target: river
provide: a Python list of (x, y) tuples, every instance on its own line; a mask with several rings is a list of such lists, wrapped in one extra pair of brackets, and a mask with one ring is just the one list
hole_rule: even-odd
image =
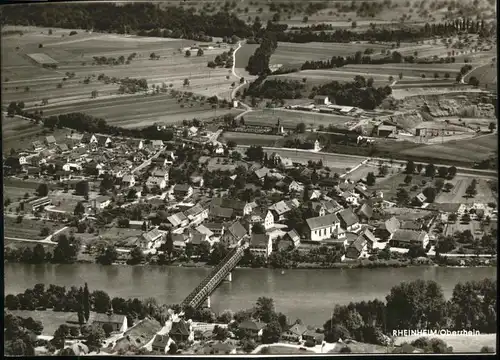
[[(361, 269), (330, 269), (320, 270), (300, 269), (286, 270), (283, 275), (281, 270), (238, 268), (233, 271), (233, 282), (223, 282), (211, 297), (211, 304), (214, 311), (219, 312), (229, 308), (234, 311), (251, 307), (260, 296), (274, 298), (277, 311), (281, 311), (293, 320), (299, 318), (308, 324), (321, 326), (328, 317), (335, 304), (345, 304), (351, 301), (371, 300), (377, 298), (384, 300), (392, 287), (402, 282), (420, 279), (427, 280), (434, 280), (440, 284), (447, 298), (451, 297), (454, 286), (459, 282), (483, 279), (487, 277), (496, 278), (496, 267), (457, 268), (419, 266), (421, 267)], [(90, 290), (104, 290), (112, 297), (135, 298), (155, 297), (160, 303), (170, 304), (180, 303), (198, 284), (209, 272), (210, 268), (193, 268), (158, 266), (105, 266), (94, 264), (52, 265), (32, 265), (17, 263), (4, 263), (5, 294), (20, 293), (38, 283), (53, 284), (69, 287), (73, 285), (80, 286), (87, 282)]]

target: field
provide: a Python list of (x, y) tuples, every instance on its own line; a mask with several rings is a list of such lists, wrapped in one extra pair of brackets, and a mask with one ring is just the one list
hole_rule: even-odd
[[(379, 345), (369, 344), (370, 343), (351, 342), (353, 343), (346, 344), (351, 350), (352, 353), (362, 354), (379, 353), (390, 353), (393, 348)], [(342, 344), (338, 343), (333, 349), (328, 352), (331, 353), (339, 353), (340, 351), (345, 345)]]
[(465, 140), (451, 141), (441, 144), (436, 144), (416, 147), (406, 150), (400, 151), (401, 154), (424, 157), (447, 160), (455, 160), (459, 159), (463, 162), (473, 163), (487, 158), (494, 154), (497, 149), (497, 139), (495, 134), (490, 134)]
[(27, 219), (23, 219), (21, 223), (17, 223), (15, 218), (6, 216), (4, 219), (4, 236), (6, 237), (23, 239), (36, 240), (42, 240), (47, 236), (40, 236), (41, 228), (48, 227), (50, 232), (51, 233), (61, 228), (61, 226), (54, 223), (49, 222), (45, 221), (39, 221)]
[(444, 236), (452, 236), (457, 232), (462, 232), (466, 230), (470, 230), (473, 235), (477, 238), (482, 236), (483, 232), (481, 229), (481, 225), (480, 222), (476, 221), (471, 221), (467, 223), (461, 223), (459, 218), (455, 223), (451, 224), (449, 222), (446, 226), (446, 232), (445, 230)]
[(401, 221), (415, 221), (428, 215), (432, 214), (432, 212), (430, 211), (418, 209), (408, 208), (404, 208), (392, 207), (384, 210), (385, 213), (395, 216)]
[[(398, 165), (394, 165), (392, 169), (388, 166), (388, 175), (382, 178), (376, 178), (375, 185), (369, 187), (370, 191), (380, 190), (383, 191), (384, 196), (384, 200), (395, 201), (397, 192), (400, 188), (404, 188), (408, 192), (410, 199), (418, 194), (422, 185), (421, 181), (426, 178), (422, 177), (424, 176), (414, 175), (412, 177), (412, 181), (409, 185), (401, 186), (400, 185), (404, 184), (404, 180), (406, 176)], [(412, 191), (411, 188), (414, 184), (418, 186), (417, 190)], [(376, 176), (378, 173), (378, 169), (374, 173)], [(390, 174), (393, 170), (395, 174)]]
[[(190, 86), (184, 90), (211, 96), (217, 94), (223, 97), (230, 96), (230, 84), (237, 80), (231, 74), (231, 69), (219, 68), (210, 70), (206, 64), (228, 48), (207, 49), (201, 57), (194, 53), (189, 57), (185, 57), (183, 48), (194, 45), (195, 41), (163, 38), (155, 38), (93, 33), (78, 30), (78, 35), (68, 36), (69, 30), (57, 29), (50, 36), (45, 28), (9, 27), (24, 30), (25, 34), (2, 38), (2, 83), (3, 105), (13, 100), (24, 101), (28, 107), (40, 103), (42, 99), (47, 98), (49, 102), (64, 99), (88, 99), (93, 90), (98, 90), (100, 96), (115, 94), (118, 89), (118, 84), (106, 84), (96, 79), (99, 74), (122, 79), (127, 77), (134, 78), (145, 78), (149, 85), (172, 84), (174, 88), (183, 88), (184, 79), (190, 79)], [(94, 57), (118, 58), (123, 55), (126, 59), (133, 53), (137, 54), (128, 65), (92, 65)], [(59, 62), (56, 70), (42, 68), (26, 55), (40, 53)], [(151, 52), (161, 57), (157, 60), (150, 60)], [(88, 84), (82, 83), (85, 78), (91, 78)], [(68, 77), (66, 73), (75, 73), (74, 77)], [(61, 83), (61, 88), (56, 87)]]
[(449, 192), (442, 192), (435, 200), (436, 203), (468, 203), (466, 202), (486, 203), (491, 202), (496, 200), (496, 196), (492, 192), (490, 187), (486, 181), (482, 179), (477, 179), (477, 194), (472, 198), (468, 199), (464, 197), (466, 188), (471, 183), (472, 179), (471, 177), (464, 177), (456, 176), (454, 179), (445, 181), (452, 183), (455, 187)]
[(42, 126), (16, 116), (12, 117), (2, 116), (2, 145), (4, 154), (8, 154), (11, 149), (17, 150), (26, 149), (31, 147), (32, 142), (38, 140), (43, 142), (46, 135), (53, 135), (58, 142), (63, 142), (67, 135), (70, 131), (67, 129), (55, 129), (53, 132), (42, 128)]
[(425, 64), (415, 64), (402, 63), (398, 64), (382, 64), (378, 65), (360, 64), (353, 64), (344, 66), (341, 71), (353, 71), (361, 73), (370, 74), (373, 76), (379, 74), (386, 76), (393, 76), (393, 78), (399, 82), (399, 73), (403, 74), (401, 81), (408, 80), (415, 80), (422, 79), (422, 74), (424, 74), (427, 80), (433, 79), (435, 73), (438, 73), (440, 79), (444, 79), (446, 73), (450, 73), (450, 79), (454, 80), (460, 69), (465, 63), (433, 64), (423, 65)]
[[(300, 43), (295, 43), (279, 42), (276, 50), (271, 57), (270, 61), (270, 65), (300, 65), (306, 61), (315, 60), (325, 60), (330, 59), (334, 56), (349, 56), (353, 55), (358, 51), (363, 51), (368, 48), (374, 49), (375, 53), (379, 53), (383, 49), (389, 49), (391, 45), (367, 44), (339, 43), (322, 43), (318, 42)], [(236, 53), (236, 58), (235, 67), (240, 68), (245, 68), (248, 63), (248, 59), (259, 45), (255, 44), (244, 44)]]
[(465, 77), (464, 81), (468, 81), (472, 77), (476, 77), (479, 81), (479, 86), (491, 90), (495, 90), (497, 83), (497, 66), (496, 62), (490, 64), (482, 66), (478, 68), (473, 70), (469, 75)]
[(304, 78), (307, 79), (306, 84), (312, 84), (316, 85), (334, 81), (343, 82), (352, 82), (356, 75), (361, 75), (367, 78), (372, 77), (374, 80), (374, 85), (376, 87), (389, 85), (389, 75), (364, 73), (362, 74), (356, 71), (347, 71), (339, 69), (333, 69), (331, 70), (304, 70), (292, 73), (276, 75), (272, 77), (283, 79), (302, 81)]
[[(42, 335), (49, 336), (53, 336), (55, 331), (63, 324), (72, 325), (66, 322), (71, 318), (74, 317), (75, 313), (67, 312), (58, 312), (50, 310), (41, 311), (19, 310), (8, 311), (12, 314), (18, 316), (25, 318), (32, 317), (36, 321), (41, 321), (43, 326)], [(46, 287), (50, 284), (46, 284), (45, 283)]]
[(373, 172), (375, 174), (379, 173), (378, 172), (378, 168), (377, 166), (369, 165), (365, 165), (365, 164), (360, 166), (355, 170), (349, 173), (345, 178), (353, 181), (356, 182), (364, 178), (368, 175), (369, 172)]
[[(295, 348), (295, 347), (282, 346), (278, 345), (272, 345), (274, 346), (269, 346), (265, 347), (260, 350), (260, 354), (268, 354), (272, 355), (277, 354), (304, 354), (313, 353), (315, 352), (309, 350), (303, 349), (305, 350)], [(263, 352), (263, 349), (267, 349), (267, 352)]]
[[(303, 164), (307, 164), (309, 160), (317, 162), (321, 160), (325, 167), (329, 167), (331, 171), (336, 172), (340, 175), (360, 164), (361, 160), (359, 158), (355, 158), (348, 155), (336, 154), (329, 154), (327, 155), (304, 150), (300, 151), (293, 149), (288, 149), (273, 148), (269, 149), (264, 149), (269, 155), (275, 152), (282, 157), (290, 158), (294, 162)], [(243, 152), (247, 149), (242, 149)]]
[(235, 142), (240, 145), (252, 145), (269, 146), (273, 146), (279, 140), (283, 137), (276, 135), (271, 135), (250, 133), (236, 132), (224, 132), (221, 139), (226, 142), (231, 140)]
[(123, 127), (138, 127), (150, 125), (156, 123), (172, 124), (195, 118), (202, 120), (207, 120), (216, 116), (220, 116), (229, 113), (237, 114), (241, 111), (234, 109), (217, 109), (216, 111), (207, 103), (201, 106), (199, 101), (190, 100), (185, 100), (181, 103), (169, 94), (159, 94), (155, 95), (116, 96), (111, 98), (82, 101), (71, 104), (49, 105), (44, 108), (44, 115), (48, 116), (61, 114), (71, 112), (82, 112), (94, 116), (104, 118), (108, 124)]
[(35, 53), (33, 54), (27, 54), (27, 56), (36, 62), (42, 65), (55, 64), (57, 64), (57, 61), (56, 61), (49, 56), (43, 53)]
[(278, 120), (279, 119), (282, 126), (287, 129), (295, 129), (298, 123), (303, 123), (308, 127), (317, 127), (321, 125), (325, 127), (332, 125), (339, 128), (348, 128), (358, 123), (359, 120), (347, 116), (324, 114), (312, 112), (289, 110), (284, 109), (276, 110), (269, 110), (268, 109), (248, 112), (244, 117), (246, 125), (261, 126), (275, 126)]
[[(439, 338), (446, 342), (448, 346), (453, 346), (453, 353), (470, 352), (479, 352), (483, 346), (488, 346), (496, 349), (497, 338), (497, 334), (483, 334), (479, 335), (432, 335), (431, 337), (435, 338)], [(404, 342), (410, 343), (421, 336), (408, 336), (406, 337), (397, 337), (395, 343), (398, 345)]]

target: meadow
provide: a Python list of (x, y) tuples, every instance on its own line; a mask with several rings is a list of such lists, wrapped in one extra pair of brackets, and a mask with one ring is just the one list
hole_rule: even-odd
[(235, 144), (244, 145), (272, 146), (279, 140), (283, 137), (276, 135), (272, 135), (251, 133), (237, 132), (224, 132), (221, 138), (224, 142), (233, 141), (237, 143)]
[(108, 98), (100, 98), (73, 103), (56, 105), (49, 105), (43, 108), (45, 116), (57, 115), (72, 112), (82, 112), (97, 117), (101, 117), (105, 119), (108, 124), (124, 127), (141, 127), (150, 125), (154, 123), (173, 124), (182, 122), (184, 120), (191, 120), (195, 118), (202, 120), (207, 120), (216, 116), (220, 116), (229, 113), (239, 114), (240, 110), (227, 108), (214, 110), (208, 103), (201, 104), (199, 101), (193, 101), (183, 100), (182, 102), (168, 94), (145, 95), (121, 96), (116, 96)]
[(22, 222), (18, 223), (16, 218), (7, 216), (4, 219), (4, 236), (7, 238), (13, 238), (35, 240), (42, 240), (47, 237), (41, 235), (42, 228), (47, 227), (51, 233), (59, 229), (61, 226), (51, 222), (26, 219), (23, 219)]
[(495, 134), (491, 134), (464, 140), (454, 141), (450, 141), (443, 144), (437, 144), (415, 147), (405, 150), (400, 151), (400, 154), (429, 158), (448, 160), (455, 160), (459, 159), (464, 163), (473, 163), (488, 158), (493, 155), (497, 148), (497, 139)]
[[(435, 73), (439, 74), (439, 78), (444, 79), (446, 73), (449, 73), (450, 78), (454, 80), (460, 69), (465, 63), (433, 64), (426, 65), (422, 64), (399, 63), (397, 64), (382, 64), (378, 65), (362, 64), (355, 64), (347, 65), (341, 70), (350, 71), (376, 75), (380, 74), (388, 76), (393, 76), (394, 80), (403, 81), (406, 79), (417, 79), (422, 78), (423, 73), (427, 79), (433, 79)], [(399, 79), (399, 74), (403, 75), (402, 79)]]
[(497, 85), (497, 65), (496, 61), (491, 63), (475, 69), (463, 79), (466, 83), (471, 77), (476, 77), (479, 81), (479, 86), (483, 88), (491, 90), (495, 90)]
[(311, 112), (291, 110), (282, 109), (276, 110), (265, 109), (250, 112), (244, 115), (245, 124), (256, 126), (275, 126), (279, 118), (281, 126), (287, 129), (295, 129), (298, 124), (303, 123), (308, 127), (314, 127), (316, 128), (322, 125), (326, 127), (333, 125), (337, 127), (349, 127), (355, 125), (359, 120), (347, 116), (326, 114)]
[(374, 87), (390, 85), (389, 78), (390, 74), (381, 74), (361, 73), (357, 71), (351, 71), (339, 69), (319, 69), (317, 70), (304, 70), (286, 74), (275, 75), (271, 77), (282, 79), (302, 81), (306, 78), (306, 84), (310, 85), (311, 84), (318, 85), (333, 81), (344, 82), (352, 82), (355, 76), (358, 75), (364, 76), (367, 80), (370, 77), (374, 79)]
[[(195, 45), (195, 41), (175, 39), (139, 37), (135, 36), (92, 33), (79, 30), (77, 35), (69, 36), (69, 30), (55, 29), (50, 36), (48, 30), (39, 28), (25, 28), (25, 35), (13, 35), (2, 39), (2, 82), (3, 104), (13, 101), (23, 101), (29, 106), (41, 103), (42, 99), (47, 99), (49, 103), (58, 100), (90, 99), (92, 91), (98, 90), (99, 96), (117, 94), (119, 85), (96, 80), (101, 73), (111, 78), (146, 78), (149, 86), (165, 84), (174, 88), (184, 88), (183, 83), (186, 78), (190, 81), (189, 91), (207, 96), (217, 95), (229, 98), (232, 83), (238, 80), (231, 73), (231, 69), (222, 68), (210, 69), (206, 64), (224, 51), (228, 51), (230, 47), (205, 50), (203, 56), (197, 56), (196, 51), (189, 57), (185, 56), (183, 48)], [(133, 53), (137, 54), (128, 64), (114, 65), (93, 65), (94, 57), (118, 58), (122, 56), (126, 59)], [(44, 69), (26, 55), (41, 54), (58, 62), (57, 69)], [(152, 53), (160, 57), (156, 60), (149, 59)]]
[(436, 203), (463, 203), (468, 202), (487, 203), (492, 201), (496, 198), (486, 180), (482, 179), (478, 179), (476, 189), (477, 193), (474, 198), (468, 199), (464, 197), (466, 188), (469, 186), (473, 178), (471, 177), (457, 176), (453, 179), (445, 181), (454, 185), (454, 187), (451, 191), (447, 192), (442, 191), (435, 200)]

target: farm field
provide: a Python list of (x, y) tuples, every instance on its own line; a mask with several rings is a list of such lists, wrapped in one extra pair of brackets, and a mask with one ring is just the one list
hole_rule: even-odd
[(464, 203), (469, 202), (486, 203), (490, 202), (495, 201), (496, 197), (492, 192), (491, 189), (486, 180), (478, 179), (476, 189), (477, 189), (477, 193), (474, 197), (469, 199), (465, 198), (465, 191), (467, 187), (471, 182), (472, 178), (468, 177), (464, 177), (456, 176), (455, 178), (445, 181), (452, 183), (455, 187), (449, 192), (441, 192), (434, 201), (437, 203)]
[(497, 65), (495, 61), (494, 63), (488, 64), (475, 69), (463, 79), (466, 83), (471, 77), (476, 77), (479, 81), (479, 86), (491, 90), (495, 90), (497, 83)]
[[(26, 30), (23, 36), (10, 36), (2, 39), (3, 104), (14, 100), (24, 101), (28, 107), (47, 97), (49, 102), (56, 99), (77, 97), (87, 99), (93, 90), (98, 90), (100, 95), (116, 94), (119, 86), (115, 84), (104, 84), (96, 79), (99, 74), (122, 79), (127, 77), (136, 78), (145, 78), (149, 85), (172, 84), (174, 88), (182, 88), (184, 79), (189, 78), (191, 83), (189, 91), (211, 96), (215, 94), (222, 96), (229, 96), (231, 83), (238, 79), (231, 76), (231, 70), (226, 68), (208, 69), (207, 62), (214, 59), (216, 55), (229, 50), (229, 47), (206, 50), (203, 56), (199, 56), (195, 53), (190, 57), (185, 57), (182, 48), (194, 45), (195, 41), (163, 38), (154, 38), (94, 33), (87, 33), (79, 29), (77, 35), (69, 36), (69, 30), (55, 29), (52, 35), (48, 35), (48, 31), (40, 28), (22, 28)], [(92, 65), (93, 57), (112, 57), (116, 59), (121, 56), (127, 57), (136, 52), (136, 57), (127, 65)], [(27, 54), (39, 54), (43, 57), (50, 57), (59, 63), (57, 69), (44, 69), (28, 58)], [(161, 57), (157, 60), (150, 60), (151, 52)], [(82, 83), (85, 78), (91, 78), (88, 84)], [(65, 73), (75, 73), (74, 77), (70, 78)], [(61, 84), (61, 88), (56, 87)]]
[(413, 88), (394, 88), (392, 93), (392, 97), (399, 100), (409, 97), (415, 96), (438, 95), (445, 94), (458, 93), (462, 93), (466, 92), (471, 93), (476, 93), (484, 91), (478, 88), (474, 88), (470, 86), (466, 85), (462, 85), (458, 86), (454, 85), (450, 87), (427, 87), (423, 88), (419, 87)]
[(447, 160), (455, 160), (458, 158), (462, 161), (472, 163), (488, 158), (497, 150), (497, 140), (495, 134), (489, 134), (465, 140), (452, 141), (442, 144), (436, 144), (416, 147), (399, 152), (402, 154)]
[(61, 228), (61, 225), (45, 221), (41, 221), (26, 219), (24, 219), (18, 224), (16, 218), (10, 217), (4, 217), (4, 236), (7, 237), (24, 239), (35, 240), (43, 240), (47, 236), (40, 236), (41, 228), (48, 227), (51, 233)]
[[(368, 48), (374, 49), (375, 53), (379, 53), (383, 49), (390, 49), (390, 44), (385, 45), (377, 44), (363, 44), (341, 43), (323, 43), (319, 42), (299, 43), (295, 43), (279, 42), (276, 50), (272, 55), (270, 59), (270, 65), (278, 65), (276, 64), (286, 65), (291, 64), (300, 65), (306, 61), (315, 60), (322, 60), (331, 59), (332, 56), (348, 56), (353, 55), (358, 51), (363, 51)], [(236, 53), (236, 58), (235, 67), (240, 68), (244, 68), (248, 65), (248, 60), (258, 46), (258, 44), (244, 44)]]
[(234, 132), (224, 132), (221, 139), (225, 142), (232, 141), (236, 142), (236, 144), (243, 145), (273, 146), (278, 140), (282, 139), (282, 136), (275, 135), (259, 134), (254, 133)]
[(298, 123), (303, 123), (308, 127), (317, 127), (321, 125), (325, 127), (332, 125), (340, 128), (353, 126), (360, 121), (352, 117), (337, 115), (333, 115), (302, 111), (281, 109), (279, 110), (260, 110), (250, 112), (244, 115), (245, 124), (256, 126), (275, 126), (278, 120), (279, 119), (282, 126), (287, 129), (295, 129)]
[(356, 182), (364, 178), (368, 175), (368, 173), (372, 172), (376, 175), (378, 172), (378, 168), (377, 166), (364, 164), (360, 166), (355, 170), (349, 173), (345, 178), (352, 181)]
[(425, 65), (419, 64), (402, 64), (382, 64), (378, 65), (360, 64), (350, 64), (343, 67), (342, 70), (359, 72), (376, 75), (377, 74), (392, 75), (394, 79), (399, 81), (399, 74), (402, 73), (403, 77), (401, 80), (419, 78), (424, 74), (426, 78), (432, 79), (435, 73), (438, 73), (440, 78), (444, 79), (446, 73), (450, 73), (450, 79), (454, 79), (459, 72), (461, 67), (466, 63), (434, 64)]
[[(332, 153), (327, 155), (304, 150), (300, 151), (294, 149), (272, 148), (265, 148), (264, 151), (270, 155), (274, 152), (283, 157), (289, 158), (294, 162), (303, 164), (307, 164), (310, 160), (317, 162), (321, 160), (325, 167), (329, 167), (331, 171), (336, 172), (340, 175), (360, 164), (361, 160), (358, 158), (347, 155)], [(247, 148), (238, 147), (244, 154)]]
[(139, 95), (128, 97), (118, 97), (106, 99), (99, 99), (84, 101), (72, 104), (49, 105), (44, 108), (44, 116), (57, 115), (72, 112), (82, 112), (97, 117), (101, 117), (105, 119), (108, 124), (125, 127), (139, 127), (151, 125), (154, 123), (159, 123), (172, 124), (195, 118), (203, 120), (229, 113), (239, 114), (240, 110), (232, 109), (219, 109), (215, 112), (208, 103), (201, 106), (199, 101), (189, 101), (185, 100), (181, 105), (176, 98), (166, 94), (159, 94), (155, 95)]
[(63, 140), (70, 131), (67, 129), (55, 129), (53, 132), (43, 128), (42, 126), (16, 116), (12, 117), (2, 116), (2, 145), (4, 153), (9, 153), (12, 149), (17, 150), (30, 148), (33, 141), (39, 140), (43, 142), (45, 136), (52, 135), (56, 138), (56, 141)]
[(364, 78), (373, 77), (375, 86), (385, 86), (390, 84), (389, 79), (390, 74), (377, 74), (363, 73), (361, 74), (357, 71), (349, 71), (338, 69), (325, 70), (321, 69), (322, 70), (304, 70), (286, 74), (274, 75), (275, 78), (291, 80), (302, 81), (305, 77), (307, 85), (311, 83), (315, 85), (334, 81), (343, 82), (352, 82), (356, 75), (361, 75), (366, 77)]

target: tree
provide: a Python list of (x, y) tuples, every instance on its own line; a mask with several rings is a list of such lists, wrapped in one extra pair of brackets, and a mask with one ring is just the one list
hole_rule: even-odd
[(174, 342), (170, 344), (168, 352), (170, 355), (174, 355), (177, 354), (178, 348), (178, 347), (175, 342)]
[(264, 226), (263, 225), (259, 223), (255, 223), (252, 227), (252, 233), (255, 234), (265, 234), (266, 232), (266, 230)]
[(376, 180), (376, 178), (373, 172), (369, 172), (367, 175), (366, 180), (367, 185), (369, 186), (373, 186), (375, 184)]
[(190, 50), (186, 50), (185, 55), (185, 57), (190, 57), (191, 55), (191, 51)]
[(474, 86), (474, 87), (478, 87), (479, 85), (479, 81), (475, 76), (471, 76), (468, 81), (468, 84)]
[(76, 206), (75, 205), (74, 214), (75, 215), (79, 217), (82, 217), (85, 212), (85, 208), (82, 202), (78, 202)]
[(117, 222), (118, 226), (118, 227), (123, 228), (128, 228), (130, 226), (130, 222), (129, 219), (125, 218), (119, 218)]
[(49, 191), (48, 185), (44, 183), (43, 183), (38, 186), (36, 191), (37, 195), (37, 196), (44, 197), (48, 195)]
[(102, 327), (97, 325), (92, 325), (89, 329), (86, 338), (87, 345), (96, 347), (100, 347), (102, 343), (102, 342), (105, 338), (105, 333)]
[(87, 283), (85, 283), (83, 294), (83, 310), (86, 322), (87, 321), (88, 321), (90, 314), (90, 298), (89, 291)]
[(96, 290), (91, 295), (94, 311), (98, 313), (107, 313), (111, 308), (111, 300), (109, 296), (106, 292), (100, 290)]
[(183, 86), (186, 87), (190, 85), (190, 80), (187, 78), (185, 78), (183, 82)]
[(31, 261), (31, 262), (35, 264), (39, 264), (44, 263), (46, 257), (45, 250), (42, 244), (38, 244), (34, 247)]
[(255, 308), (255, 312), (254, 316), (262, 321), (266, 323), (268, 323), (272, 320), (275, 315), (274, 299), (265, 297), (259, 297), (257, 300)]
[(409, 203), (410, 197), (408, 193), (405, 189), (401, 188), (397, 191), (397, 192), (396, 196), (398, 204), (400, 204), (405, 205)]
[(434, 177), (435, 175), (435, 168), (434, 164), (430, 163), (425, 167), (425, 176), (430, 177)]
[(137, 246), (133, 248), (130, 253), (130, 258), (127, 262), (131, 265), (136, 265), (142, 263), (144, 260), (144, 254), (140, 247)]
[(269, 323), (264, 327), (262, 335), (262, 341), (264, 344), (268, 344), (278, 342), (278, 339), (279, 341), (281, 335), (282, 329), (280, 325), (277, 321), (274, 321)]
[(105, 323), (102, 327), (105, 334), (105, 337), (108, 338), (113, 331), (113, 326), (109, 323)]
[(55, 248), (54, 248), (52, 260), (55, 263), (61, 263), (66, 264), (75, 262), (79, 251), (80, 245), (79, 241), (72, 236), (68, 237), (64, 234), (58, 236), (57, 240), (57, 244)]
[(444, 178), (448, 176), (448, 168), (447, 168), (443, 166), (442, 166), (438, 168), (438, 177)]
[(214, 339), (220, 341), (224, 341), (228, 339), (230, 334), (229, 335), (229, 331), (227, 328), (216, 325), (213, 329), (213, 331)]
[(426, 187), (423, 191), (423, 193), (426, 197), (426, 202), (430, 203), (434, 202), (436, 195), (436, 189), (433, 187)]
[(414, 245), (410, 247), (408, 253), (407, 253), (410, 258), (413, 259), (420, 257), (425, 257), (427, 256), (424, 248), (421, 247), (423, 246), (418, 245)]
[(439, 327), (444, 324), (445, 319), (446, 303), (442, 289), (435, 281), (416, 280), (411, 282), (404, 282), (392, 288), (389, 295), (386, 298), (387, 303), (386, 307), (387, 331), (411, 328), (415, 329)]
[(174, 249), (173, 241), (172, 232), (168, 232), (167, 237), (166, 235), (165, 250), (167, 254), (169, 254), (168, 255), (170, 259)]
[(412, 176), (410, 175), (406, 175), (404, 179), (404, 183), (407, 185), (411, 183), (412, 179)]
[(75, 186), (75, 191), (76, 195), (83, 196), (88, 196), (89, 194), (89, 183), (86, 181), (79, 181)]
[(454, 237), (452, 236), (449, 236), (445, 237), (440, 237), (437, 242), (435, 247), (435, 251), (440, 254), (445, 254), (450, 252), (456, 248), (456, 242)]
[(200, 49), (202, 48), (198, 49), (197, 54), (198, 57), (200, 57), (204, 55), (204, 53), (202, 49)]
[(97, 258), (97, 262), (100, 264), (105, 265), (110, 265), (114, 263), (118, 258), (118, 252), (116, 249), (114, 245), (108, 245), (104, 250)]
[(408, 174), (413, 174), (415, 171), (415, 166), (414, 162), (410, 160), (410, 161), (407, 162), (405, 171), (407, 175)]
[(490, 131), (490, 132), (494, 132), (496, 128), (496, 123), (494, 122), (490, 122), (488, 126), (488, 127)]
[(345, 326), (338, 324), (332, 324), (330, 320), (325, 323), (324, 328), (325, 337), (325, 341), (332, 343), (338, 342), (340, 339), (345, 340), (351, 338), (351, 336), (349, 332), (346, 328)]
[(466, 196), (470, 198), (474, 197), (477, 193), (475, 182), (474, 181), (466, 188), (465, 192)]
[(300, 123), (298, 124), (297, 124), (296, 128), (296, 132), (299, 133), (305, 133), (306, 129), (306, 125), (304, 123)]

